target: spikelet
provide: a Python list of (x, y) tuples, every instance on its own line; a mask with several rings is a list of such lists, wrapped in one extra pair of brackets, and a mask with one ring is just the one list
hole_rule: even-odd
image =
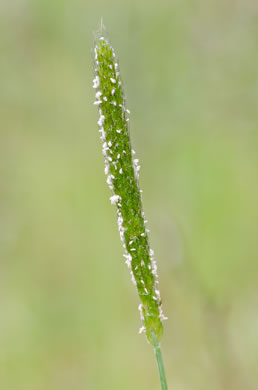
[(124, 96), (117, 57), (103, 30), (96, 40), (94, 51), (94, 57), (95, 77), (93, 81), (93, 87), (96, 91), (96, 100), (94, 104), (98, 107), (99, 115), (98, 123), (105, 163), (105, 173), (107, 177), (107, 183), (113, 194), (110, 198), (111, 204), (116, 205), (118, 228), (125, 252), (125, 261), (130, 270), (133, 283), (135, 284), (141, 301), (139, 308), (143, 325), (139, 332), (145, 332), (149, 341), (153, 344), (153, 331), (159, 341), (163, 331), (162, 323), (165, 318), (162, 312), (160, 295), (157, 285), (157, 268), (153, 251), (149, 246), (145, 215), (142, 209), (141, 191), (138, 184), (140, 167), (138, 159), (134, 158), (135, 153), (131, 147), (128, 126), (130, 111), (126, 109)]

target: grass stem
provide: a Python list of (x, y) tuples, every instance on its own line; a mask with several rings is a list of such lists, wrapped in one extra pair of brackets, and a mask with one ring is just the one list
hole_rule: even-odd
[(154, 346), (154, 350), (157, 362), (159, 373), (160, 378), (161, 390), (166, 390), (168, 389), (167, 384), (165, 372), (165, 369), (162, 356), (160, 345), (158, 340), (153, 331), (152, 334), (153, 342)]

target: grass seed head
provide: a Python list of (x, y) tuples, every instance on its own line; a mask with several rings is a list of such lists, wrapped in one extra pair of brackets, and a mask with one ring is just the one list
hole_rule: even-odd
[(152, 331), (159, 340), (163, 331), (162, 323), (165, 318), (162, 312), (160, 295), (157, 285), (157, 268), (154, 256), (154, 252), (150, 249), (146, 225), (146, 221), (142, 207), (141, 192), (139, 188), (139, 160), (132, 157), (135, 153), (132, 149), (128, 131), (129, 111), (126, 106), (117, 57), (102, 27), (102, 31), (96, 40), (94, 51), (94, 57), (95, 77), (93, 81), (93, 87), (96, 91), (96, 104), (100, 115), (98, 121), (100, 136), (102, 142), (105, 165), (105, 173), (107, 177), (107, 183), (112, 191), (111, 202), (116, 207), (118, 227), (125, 252), (126, 263), (130, 270), (133, 282), (136, 286), (141, 303), (139, 307), (140, 315), (144, 325), (139, 331), (145, 333), (149, 341), (153, 344)]

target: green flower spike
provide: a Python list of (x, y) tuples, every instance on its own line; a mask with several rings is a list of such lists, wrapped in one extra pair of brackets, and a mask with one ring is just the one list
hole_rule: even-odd
[(119, 232), (125, 252), (124, 256), (131, 273), (133, 283), (136, 285), (140, 300), (139, 308), (143, 325), (139, 332), (145, 332), (149, 341), (155, 346), (155, 341), (160, 340), (163, 330), (162, 322), (165, 318), (162, 312), (160, 295), (157, 285), (157, 268), (153, 250), (149, 247), (147, 223), (142, 208), (141, 191), (138, 184), (140, 167), (138, 158), (134, 158), (135, 153), (131, 146), (128, 125), (129, 120), (128, 116), (129, 112), (125, 105), (125, 98), (122, 86), (118, 61), (114, 51), (102, 28), (102, 34), (97, 38), (94, 53), (95, 75), (92, 88), (96, 89), (96, 100), (94, 104), (98, 106), (99, 114), (98, 124), (105, 162), (105, 173), (107, 177), (107, 182), (112, 192), (111, 203), (116, 206)]

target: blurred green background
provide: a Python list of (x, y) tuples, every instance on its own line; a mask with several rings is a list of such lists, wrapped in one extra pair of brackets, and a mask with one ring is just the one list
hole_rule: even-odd
[(7, 390), (46, 390), (159, 389), (158, 375), (152, 349), (138, 330), (141, 325), (137, 307), (139, 302), (123, 259), (114, 210), (109, 201), (110, 192), (105, 182), (103, 160), (97, 125), (98, 113), (93, 103), (91, 50), (93, 43), (92, 33), (103, 17), (115, 50), (118, 54), (131, 116), (131, 137), (142, 166), (141, 173), (144, 207), (151, 231), (150, 240), (157, 257), (164, 311), (167, 316), (162, 344), (169, 389), (184, 390), (257, 389), (258, 373), (258, 180), (258, 108), (258, 3), (254, 0), (177, 0), (119, 1), (1, 0), (0, 5), (0, 349), (0, 388)]

